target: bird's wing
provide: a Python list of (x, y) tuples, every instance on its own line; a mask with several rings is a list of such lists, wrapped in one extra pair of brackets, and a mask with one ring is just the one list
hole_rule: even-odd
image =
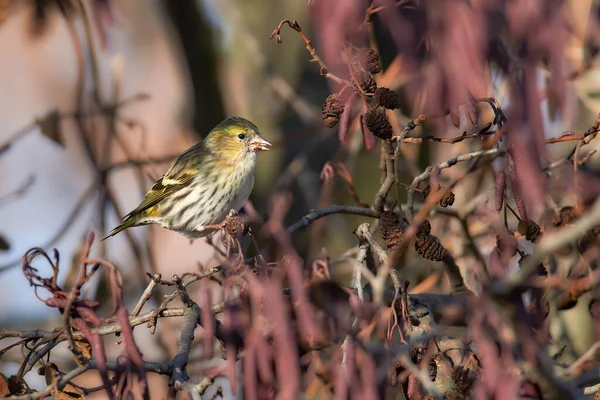
[(145, 211), (151, 208), (170, 195), (188, 186), (198, 174), (198, 169), (194, 167), (190, 167), (188, 162), (185, 159), (189, 157), (204, 157), (204, 151), (200, 148), (194, 146), (182, 154), (173, 162), (165, 175), (158, 180), (146, 194), (140, 205), (128, 214), (124, 219), (128, 219)]
[(188, 170), (182, 170), (181, 173), (176, 176), (165, 175), (158, 180), (146, 194), (143, 200), (138, 207), (131, 211), (125, 218), (126, 219), (130, 218), (143, 212), (154, 206), (170, 195), (184, 188), (190, 184), (197, 173), (193, 168)]

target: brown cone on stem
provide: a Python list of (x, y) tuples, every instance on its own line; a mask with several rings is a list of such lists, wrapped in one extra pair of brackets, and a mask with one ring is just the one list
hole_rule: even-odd
[(322, 119), (324, 123), (327, 127), (332, 128), (336, 126), (339, 121), (341, 116), (344, 111), (344, 100), (340, 98), (339, 94), (332, 94), (327, 97), (323, 106), (322, 107)]
[(392, 127), (387, 118), (385, 114), (385, 110), (382, 106), (368, 110), (364, 115), (364, 120), (365, 124), (370, 131), (376, 136), (382, 139), (386, 140), (390, 139), (393, 135), (393, 131)]

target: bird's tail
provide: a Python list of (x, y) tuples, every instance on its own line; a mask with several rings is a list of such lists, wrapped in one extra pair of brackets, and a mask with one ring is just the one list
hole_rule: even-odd
[(103, 241), (117, 234), (126, 229), (137, 225), (137, 221), (133, 218), (127, 218), (124, 222), (115, 228), (105, 237), (100, 241)]

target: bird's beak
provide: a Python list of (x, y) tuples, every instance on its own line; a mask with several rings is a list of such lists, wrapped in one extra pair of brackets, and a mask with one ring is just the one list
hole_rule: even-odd
[(267, 141), (262, 138), (259, 137), (249, 142), (250, 150), (255, 152), (260, 151), (270, 150), (269, 146), (271, 146), (271, 144)]

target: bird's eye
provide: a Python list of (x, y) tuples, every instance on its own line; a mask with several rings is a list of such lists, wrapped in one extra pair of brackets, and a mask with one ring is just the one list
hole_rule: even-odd
[(242, 133), (243, 134), (239, 134), (238, 137), (241, 141), (242, 140), (245, 139), (246, 135)]

